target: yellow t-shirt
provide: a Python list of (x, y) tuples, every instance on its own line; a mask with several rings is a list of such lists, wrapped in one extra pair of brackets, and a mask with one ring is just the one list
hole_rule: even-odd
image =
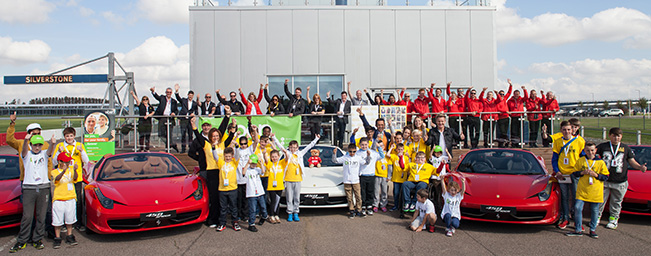
[(388, 169), (392, 164), (392, 160), (390, 155), (386, 155), (385, 158), (382, 159), (376, 162), (375, 169), (375, 176), (387, 178), (388, 174)]
[[(203, 149), (205, 154), (206, 164), (206, 169), (209, 170), (214, 170), (219, 169), (217, 162), (214, 158), (211, 144), (209, 142), (205, 142), (204, 145)], [(223, 157), (223, 148), (216, 147), (220, 161)], [(223, 142), (219, 144), (223, 145)]]
[[(258, 157), (259, 161), (264, 161), (263, 154), (259, 145), (256, 149), (255, 153)], [(264, 155), (266, 155), (267, 159), (270, 159), (270, 153), (273, 149), (269, 147), (266, 147), (264, 151)], [(269, 177), (269, 171), (268, 171), (260, 177)], [(269, 144), (266, 145), (269, 146)]]
[[(403, 154), (408, 157), (410, 157), (412, 155), (411, 148), (410, 146), (403, 143), (403, 147), (404, 151)], [(397, 155), (397, 148), (395, 148), (389, 153), (392, 155)]]
[[(269, 161), (265, 164), (267, 172), (269, 175), (267, 190), (270, 191), (280, 191), (284, 190), (284, 172), (286, 165), (285, 158), (276, 163), (271, 162), (273, 161)], [(274, 182), (275, 181), (276, 185), (274, 188)]]
[[(599, 203), (603, 203), (603, 190), (604, 188), (603, 181), (601, 181), (596, 178), (592, 177), (592, 184), (590, 184), (590, 180), (591, 176), (587, 175), (582, 175), (579, 179), (577, 186), (576, 199), (581, 200), (587, 202)], [(598, 174), (605, 175), (609, 175), (608, 168), (603, 160), (587, 160), (586, 164), (586, 157), (581, 157), (577, 162), (575, 166), (575, 171), (581, 171), (591, 169)]]
[(391, 181), (397, 183), (402, 183), (406, 181), (409, 175), (409, 163), (410, 161), (408, 155), (403, 155), (403, 163), (404, 169), (400, 167), (399, 159), (401, 159), (396, 155), (391, 155), (393, 166)]
[(70, 166), (67, 171), (62, 177), (59, 181), (54, 180), (54, 178), (60, 174), (63, 170), (58, 169), (60, 168), (53, 169), (50, 173), (53, 179), (55, 187), (53, 192), (52, 201), (65, 201), (73, 199), (76, 199), (76, 195), (73, 178), (74, 178), (74, 167)]
[(287, 165), (285, 174), (285, 178), (284, 180), (288, 182), (301, 182), (303, 179), (302, 175), (303, 173), (299, 161), (302, 161), (302, 159), (298, 159), (298, 156), (295, 154), (290, 153), (292, 152), (287, 151), (288, 155), (285, 160), (287, 160)]
[(551, 139), (552, 137), (552, 141), (558, 140), (559, 139), (563, 137), (561, 136), (563, 136), (561, 132), (559, 132), (557, 133), (550, 135)]
[(231, 191), (237, 189), (237, 166), (238, 164), (236, 160), (232, 160), (227, 163), (221, 158), (220, 158), (217, 164), (220, 171), (219, 180), (219, 186), (218, 191)]
[[(85, 147), (83, 143), (75, 142), (74, 145), (66, 145), (65, 142), (61, 142), (56, 145), (54, 154), (52, 155), (54, 156), (60, 153), (59, 146), (63, 145), (65, 149), (64, 151), (70, 155), (73, 160), (74, 161), (72, 162), (77, 164), (78, 168), (76, 170), (78, 174), (78, 176), (74, 183), (81, 182), (83, 179), (82, 175), (83, 169), (83, 162), (81, 158), (81, 152), (77, 149), (77, 145), (81, 145), (83, 151), (86, 151)], [(74, 168), (74, 164), (73, 165)]]
[(429, 180), (435, 170), (435, 169), (431, 164), (425, 163), (421, 165), (414, 163), (409, 163), (409, 174), (408, 181), (415, 182), (424, 182), (428, 184), (429, 184)]
[(561, 173), (565, 175), (568, 175), (574, 172), (574, 168), (579, 158), (584, 146), (585, 142), (580, 136), (577, 136), (571, 144), (567, 146), (561, 151), (561, 148), (571, 140), (566, 140), (561, 137), (561, 139), (555, 140), (553, 142), (553, 152), (558, 154), (558, 167)]
[(411, 159), (415, 159), (417, 152), (423, 152), (427, 155), (426, 156), (428, 155), (428, 148), (423, 140), (422, 139), (417, 143), (413, 143), (409, 145), (409, 149), (410, 157)]
[[(360, 147), (360, 142), (361, 138), (356, 138), (355, 140), (355, 144), (359, 149)], [(373, 141), (371, 140), (369, 140), (368, 143), (369, 144), (368, 147), (371, 148), (373, 144)]]

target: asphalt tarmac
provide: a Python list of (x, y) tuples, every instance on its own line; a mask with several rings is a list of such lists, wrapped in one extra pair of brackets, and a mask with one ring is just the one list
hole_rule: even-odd
[[(435, 234), (424, 231), (418, 233), (407, 230), (408, 220), (398, 218), (398, 212), (379, 213), (363, 218), (347, 219), (345, 209), (302, 209), (300, 222), (290, 223), (283, 219), (281, 224), (266, 223), (258, 228), (260, 232), (254, 233), (246, 230), (247, 224), (242, 223), (242, 231), (234, 231), (229, 223), (227, 230), (220, 233), (202, 224), (154, 231), (114, 235), (89, 234), (74, 232), (80, 244), (73, 247), (65, 245), (59, 249), (52, 249), (52, 239), (45, 240), (46, 248), (40, 252), (29, 246), (14, 255), (248, 255), (347, 255), (354, 254), (377, 255), (417, 255), (432, 254), (471, 255), (554, 255), (563, 254), (586, 255), (648, 255), (651, 250), (651, 238), (650, 234), (651, 217), (623, 215), (616, 230), (604, 229), (604, 220), (597, 229), (599, 240), (587, 237), (568, 237), (563, 235), (571, 229), (560, 230), (552, 225), (532, 225), (498, 224), (461, 220), (461, 226), (453, 237), (445, 237), (443, 223), (438, 219)], [(18, 228), (0, 230), (0, 253), (6, 253), (14, 243)], [(583, 219), (586, 226), (588, 220)]]

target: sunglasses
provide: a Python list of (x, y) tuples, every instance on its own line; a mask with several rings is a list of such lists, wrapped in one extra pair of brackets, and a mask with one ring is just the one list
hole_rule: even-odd
[(241, 146), (243, 146), (247, 145), (247, 143), (240, 143)]
[(236, 97), (236, 95), (230, 95), (230, 97)]
[(211, 98), (211, 96), (207, 96), (204, 98), (208, 98), (206, 99)]
[(350, 150), (347, 152), (351, 153), (355, 153), (358, 151), (354, 150)]
[(172, 92), (170, 91), (166, 91), (166, 94), (172, 94)]

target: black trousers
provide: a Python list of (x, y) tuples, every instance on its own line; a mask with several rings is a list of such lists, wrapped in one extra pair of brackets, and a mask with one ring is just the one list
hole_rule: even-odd
[(480, 131), (480, 119), (479, 117), (468, 116), (466, 119), (467, 125), (469, 132), (470, 139), (472, 147), (474, 148), (478, 146)]
[(547, 139), (543, 139), (542, 142), (542, 143), (544, 147), (548, 147), (552, 143), (551, 134), (551, 120), (548, 118), (543, 117), (543, 118), (541, 121), (541, 126), (544, 125), (546, 125), (546, 132), (548, 136)]
[(496, 128), (496, 122), (494, 121), (483, 121), (482, 126), (483, 135), (484, 143), (484, 147), (489, 147), (489, 143), (491, 143), (495, 141), (494, 135)]
[(537, 142), (538, 135), (538, 131), (540, 128), (541, 119), (536, 121), (529, 121), (529, 143), (531, 143), (532, 144)]
[(336, 138), (337, 146), (338, 146), (343, 149), (344, 147), (346, 124), (342, 118), (336, 118), (335, 127), (336, 125)]
[(240, 218), (245, 217), (247, 217), (249, 212), (249, 208), (248, 201), (246, 197), (246, 184), (238, 184), (237, 191), (237, 202), (238, 216), (240, 216)]
[(499, 138), (498, 143), (499, 141), (499, 147), (504, 147), (509, 138), (508, 136), (509, 118), (507, 117), (505, 118), (500, 119), (497, 121), (497, 125), (499, 133)]
[(462, 131), (463, 124), (459, 124), (460, 117), (449, 117), (449, 125), (457, 134), (461, 134), (461, 129)]
[(219, 203), (221, 208), (220, 213), (220, 220), (219, 225), (226, 225), (226, 218), (228, 213), (230, 212), (232, 216), (232, 221), (234, 222), (238, 221), (238, 217), (237, 202), (237, 190), (232, 190), (230, 191), (220, 191), (219, 196)]
[(181, 139), (182, 140), (181, 145), (182, 151), (185, 151), (186, 147), (187, 146), (191, 144), (193, 140), (193, 131), (192, 126), (190, 120), (184, 119), (180, 119)]
[(278, 216), (280, 209), (280, 205), (279, 207), (281, 197), (283, 190), (278, 190), (280, 191), (268, 191), (268, 196), (271, 200), (271, 206), (268, 211), (270, 216)]
[(312, 136), (310, 137), (313, 139), (315, 138), (317, 134), (321, 135), (321, 122), (320, 117), (318, 120), (314, 120), (310, 119), (308, 123), (309, 125), (310, 131)]
[(375, 177), (376, 176), (360, 176), (360, 183), (362, 202), (362, 206), (365, 207), (372, 206), (374, 201)]
[(511, 122), (511, 138), (512, 146), (519, 146), (520, 139), (521, 135), (521, 122), (519, 119), (522, 117), (512, 117)]
[(220, 193), (218, 189), (219, 187), (219, 170), (206, 170), (206, 177), (209, 200), (209, 215), (207, 220), (209, 225), (212, 224), (216, 224), (220, 223), (220, 215), (221, 211), (219, 195)]
[(168, 135), (167, 125), (168, 119), (170, 123), (169, 126), (169, 146), (170, 148), (174, 148), (177, 146), (174, 142), (174, 138), (173, 133), (174, 123), (172, 119), (166, 118), (161, 118), (160, 120), (159, 118), (158, 128), (159, 132), (158, 130), (159, 137), (163, 142), (164, 143), (166, 148), (167, 148), (168, 141), (167, 136)]

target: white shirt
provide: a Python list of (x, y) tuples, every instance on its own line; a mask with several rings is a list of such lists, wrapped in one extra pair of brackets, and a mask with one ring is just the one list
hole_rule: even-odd
[(256, 106), (252, 104), (254, 103), (251, 103), (251, 108), (250, 115), (256, 115), (258, 114), (256, 108), (254, 107)]
[(368, 159), (370, 162), (370, 158), (364, 158), (357, 154), (355, 156), (351, 156), (348, 154), (344, 155), (344, 156), (336, 158), (334, 162), (343, 164), (343, 184), (360, 184), (359, 172), (360, 174), (361, 165), (367, 163)]
[(426, 214), (434, 213), (435, 209), (435, 207), (432, 202), (428, 199), (426, 199), (425, 203), (422, 203), (417, 201), (416, 205), (416, 209), (419, 213), (419, 218), (424, 218)]
[(448, 157), (446, 148), (447, 149), (445, 141), (443, 134), (443, 132), (439, 130), (440, 135), (439, 137), (439, 141), (438, 145), (443, 149), (443, 154), (442, 156)]
[(170, 116), (172, 111), (171, 104), (171, 98), (166, 98), (166, 104), (165, 108), (163, 112), (163, 115), (168, 116)]
[(341, 113), (342, 114), (338, 115), (339, 118), (343, 118), (345, 109), (346, 101), (343, 101), (342, 99), (340, 106), (339, 107), (339, 111), (337, 111)]
[(35, 154), (30, 150), (27, 154), (23, 159), (24, 169), (24, 174), (23, 185), (37, 185), (49, 183), (48, 166), (48, 158), (47, 154), (45, 150), (43, 150), (37, 154)]
[(262, 170), (258, 167), (254, 168), (250, 168), (246, 170), (246, 196), (247, 198), (252, 197), (257, 197), (265, 194), (260, 177), (261, 173), (262, 175)]
[(247, 179), (242, 174), (242, 170), (248, 161), (250, 156), (250, 155), (254, 153), (253, 148), (250, 146), (245, 149), (235, 149), (235, 158), (238, 159), (237, 178), (237, 184), (240, 185), (247, 184)]
[[(370, 160), (368, 163), (364, 164), (361, 165), (360, 176), (375, 176), (375, 164), (380, 158), (379, 154), (375, 151), (370, 149), (366, 149), (371, 152), (370, 156)], [(360, 150), (358, 150), (356, 155), (360, 155), (367, 156), (367, 155), (366, 151)]]
[[(444, 164), (448, 162), (448, 157), (446, 156), (436, 157), (432, 155), (430, 161), (436, 170), (437, 169), (438, 169), (441, 164)], [(446, 170), (444, 166), (440, 173), (438, 176), (433, 173), (431, 177), (431, 179), (441, 180), (439, 178), (446, 174)]]
[(445, 192), (447, 193), (443, 194), (444, 204), (441, 214), (441, 218), (443, 218), (447, 213), (451, 214), (451, 217), (455, 217), (459, 219), (461, 219), (460, 208), (460, 203), (463, 199), (463, 195), (461, 193), (457, 193), (455, 196), (451, 196), (450, 192)]

